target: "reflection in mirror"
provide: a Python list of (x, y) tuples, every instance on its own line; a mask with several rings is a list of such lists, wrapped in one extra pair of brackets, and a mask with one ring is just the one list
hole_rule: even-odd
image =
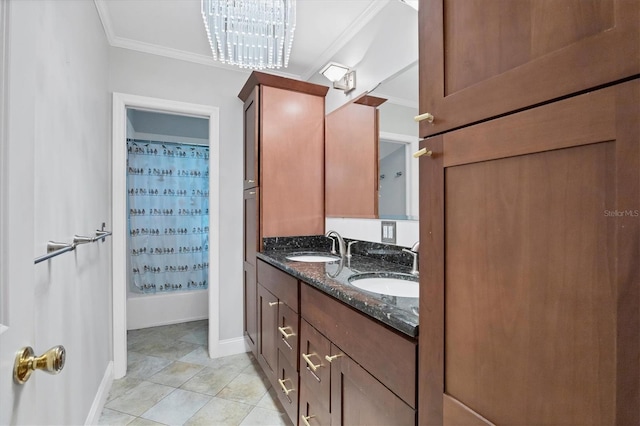
[[(387, 100), (378, 109), (378, 138), (382, 143), (377, 150), (381, 156), (376, 167), (375, 161), (370, 167), (378, 169), (375, 178), (379, 181), (373, 185), (378, 191), (377, 214), (366, 218), (345, 212), (327, 213), (325, 223), (326, 229), (334, 229), (349, 238), (366, 241), (381, 242), (381, 221), (393, 220), (397, 222), (396, 244), (409, 247), (418, 239), (418, 162), (411, 155), (418, 150), (418, 125), (413, 119), (418, 113), (418, 36), (417, 1), (401, 0), (389, 2), (380, 15), (383, 19), (373, 19), (352, 37), (343, 49), (334, 55), (331, 60), (349, 65), (357, 70), (359, 87), (349, 99), (354, 100), (360, 96), (369, 95)], [(328, 93), (328, 111), (336, 111), (336, 105), (344, 105), (344, 94), (334, 90)], [(386, 153), (404, 157), (405, 169), (397, 169)], [(398, 172), (404, 172), (397, 178), (401, 185), (404, 176), (404, 190), (394, 187), (399, 184), (394, 181)], [(342, 185), (353, 186), (354, 179), (342, 179)], [(342, 172), (331, 169), (332, 165), (328, 164), (326, 174)], [(389, 143), (395, 145), (399, 153), (389, 147)], [(349, 201), (353, 199), (356, 191), (351, 191)], [(362, 87), (366, 89), (359, 96), (357, 92)], [(356, 177), (358, 181), (363, 181), (362, 174)], [(401, 159), (395, 158), (395, 162), (402, 164)], [(333, 194), (327, 194), (328, 200)], [(383, 173), (385, 178), (379, 179)]]
[(418, 125), (413, 119), (418, 110), (418, 67), (416, 62), (381, 83), (371, 94), (388, 100), (379, 107), (379, 201), (378, 210), (380, 219), (404, 220), (403, 219), (417, 220), (418, 214), (418, 162), (412, 159), (412, 155), (418, 148)]

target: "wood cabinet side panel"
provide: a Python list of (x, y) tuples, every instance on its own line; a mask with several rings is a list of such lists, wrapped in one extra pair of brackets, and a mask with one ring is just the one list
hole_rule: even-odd
[[(417, 342), (390, 330), (381, 324), (313, 288), (304, 284), (301, 287), (301, 316), (320, 332), (411, 406), (416, 407), (417, 351)], [(379, 348), (386, 348), (382, 352)]]
[(260, 157), (261, 213), (262, 237), (312, 235), (323, 234), (324, 227), (324, 98), (292, 91), (263, 86), (261, 93), (261, 134)]

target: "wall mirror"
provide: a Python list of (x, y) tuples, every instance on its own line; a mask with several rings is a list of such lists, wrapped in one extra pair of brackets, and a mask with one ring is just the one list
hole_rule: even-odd
[[(327, 176), (342, 176), (342, 183), (326, 187), (327, 201), (331, 199), (337, 186), (352, 188), (360, 181), (371, 178), (371, 170), (375, 169), (377, 197), (375, 211), (371, 214), (371, 208), (364, 213), (351, 214), (349, 210), (333, 210), (327, 206), (327, 228), (340, 230), (348, 237), (370, 241), (381, 241), (380, 222), (390, 220), (397, 221), (399, 241), (395, 244), (409, 246), (418, 239), (418, 161), (411, 156), (418, 148), (418, 125), (412, 118), (418, 114), (418, 49), (417, 36), (418, 22), (416, 9), (408, 6), (406, 2), (392, 1), (384, 11), (385, 20), (379, 21), (374, 20), (354, 37), (346, 49), (333, 57), (333, 61), (350, 65), (357, 73), (357, 87), (352, 96), (345, 95), (334, 89), (330, 90), (327, 98), (328, 116), (354, 102), (364, 95), (386, 100), (378, 108), (378, 127), (375, 131), (379, 140), (375, 160), (362, 161), (362, 151), (351, 152), (348, 148), (341, 151), (347, 159), (349, 171), (343, 175), (346, 165), (332, 170), (329, 163), (326, 172)], [(346, 191), (345, 196), (333, 203), (341, 206), (349, 203), (348, 199), (359, 197), (364, 190)], [(355, 63), (349, 59), (363, 53), (367, 53)], [(401, 227), (409, 227), (409, 231), (401, 238)], [(353, 167), (361, 167), (360, 172), (353, 171)]]

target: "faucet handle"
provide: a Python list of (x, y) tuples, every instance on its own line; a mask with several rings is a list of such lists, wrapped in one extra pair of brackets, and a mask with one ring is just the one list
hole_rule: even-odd
[(419, 275), (418, 268), (418, 252), (413, 250), (414, 249), (409, 249), (403, 248), (402, 251), (411, 254), (413, 257), (413, 263), (412, 267), (411, 274), (415, 275)]
[(354, 244), (360, 242), (356, 240), (348, 242), (347, 252), (346, 256), (347, 258), (351, 258), (352, 257), (351, 252), (351, 246)]
[(336, 241), (335, 237), (329, 236), (327, 238), (331, 239), (332, 243), (332, 245), (330, 253), (335, 255), (336, 254), (337, 254), (335, 245)]

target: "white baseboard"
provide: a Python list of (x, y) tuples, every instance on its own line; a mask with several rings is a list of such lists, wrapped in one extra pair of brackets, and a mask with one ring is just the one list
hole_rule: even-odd
[(99, 387), (88, 415), (85, 421), (85, 425), (98, 425), (100, 417), (107, 400), (114, 378), (113, 361), (110, 361), (108, 364)]
[(217, 358), (244, 353), (250, 351), (245, 341), (244, 337), (238, 337), (230, 339), (219, 340), (217, 345), (211, 345), (210, 350), (209, 356), (212, 358)]

